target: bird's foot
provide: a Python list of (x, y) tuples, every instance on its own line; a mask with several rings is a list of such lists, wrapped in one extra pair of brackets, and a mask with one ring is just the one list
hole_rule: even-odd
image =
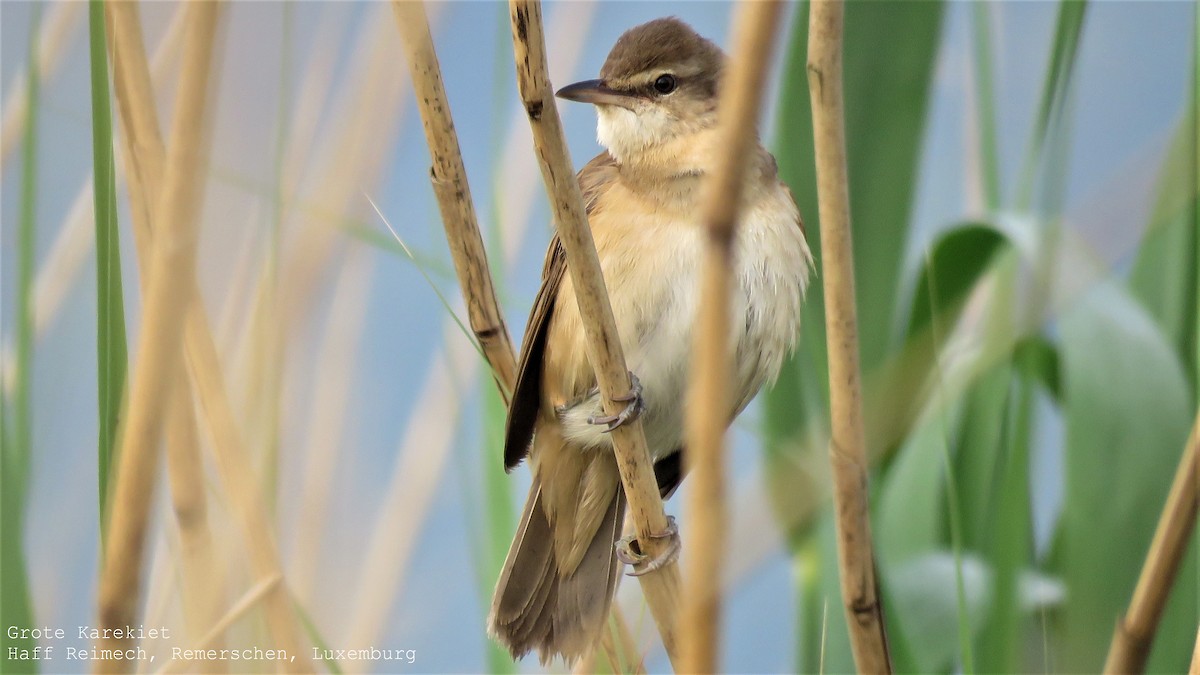
[(588, 424), (604, 426), (603, 432), (607, 433), (637, 418), (644, 410), (644, 402), (642, 396), (643, 388), (637, 376), (630, 372), (629, 376), (631, 384), (631, 389), (626, 395), (612, 398), (615, 401), (627, 403), (626, 407), (616, 415), (612, 415), (599, 417), (590, 415), (587, 420)]
[(652, 558), (647, 554), (642, 552), (635, 536), (621, 538), (616, 543), (616, 556), (622, 562), (630, 565), (634, 568), (627, 574), (631, 576), (640, 576), (657, 570), (674, 560), (678, 556), (681, 546), (677, 525), (674, 517), (667, 515), (668, 527), (662, 532), (649, 535), (651, 539), (669, 539), (668, 547), (660, 554)]

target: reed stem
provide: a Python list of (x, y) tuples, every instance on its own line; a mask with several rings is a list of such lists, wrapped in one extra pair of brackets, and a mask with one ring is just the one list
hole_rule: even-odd
[[(221, 4), (198, 3), (188, 6), (189, 22), (165, 173), (155, 213), (161, 217), (160, 233), (152, 250), (145, 294), (142, 335), (133, 373), (129, 410), (124, 432), (99, 595), (99, 615), (102, 628), (116, 629), (135, 624), (140, 588), (141, 565), (163, 431), (164, 403), (171, 393), (172, 376), (180, 371), (184, 320), (192, 299), (189, 291), (194, 282), (197, 235), (196, 221), (202, 200), (202, 180), (206, 151), (203, 131), (208, 109), (208, 87)], [(99, 642), (102, 649), (120, 650), (128, 647), (133, 638), (105, 637)], [(101, 660), (95, 665), (100, 672), (115, 672), (124, 668), (123, 661)]]
[(823, 273), (829, 367), (831, 424), (830, 456), (833, 481), (841, 588), (856, 668), (861, 673), (892, 672), (892, 668), (875, 573), (867, 496), (868, 464), (865, 438), (855, 296), (853, 249), (850, 222), (845, 138), (842, 64), (844, 3), (840, 0), (825, 0), (811, 4), (807, 68), (812, 107)]
[[(578, 303), (586, 337), (588, 357), (594, 369), (607, 415), (617, 414), (626, 404), (613, 399), (629, 393), (631, 384), (597, 254), (550, 85), (540, 2), (529, 0), (510, 0), (509, 4), (519, 93), (532, 129), (539, 162)], [(665, 556), (669, 541), (651, 536), (669, 529), (640, 420), (617, 427), (611, 434), (618, 468), (641, 550), (653, 560)], [(680, 587), (679, 568), (674, 560), (640, 577), (642, 589), (672, 663), (679, 669), (676, 628)]]
[(410, 0), (394, 0), (393, 4), (432, 161), (430, 177), (445, 228), (447, 240), (467, 306), (470, 326), (482, 349), (507, 406), (516, 381), (516, 364), (513, 345), (497, 301), (487, 257), (470, 193), (467, 177), (423, 3)]
[(1143, 671), (1172, 586), (1186, 552), (1188, 541), (1195, 527), (1200, 496), (1200, 414), (1198, 414), (1183, 453), (1128, 609), (1117, 623), (1103, 673), (1138, 673)]
[(780, 1), (742, 1), (735, 15), (731, 60), (723, 76), (718, 107), (718, 147), (723, 149), (703, 195), (701, 218), (708, 233), (700, 297), (704, 298), (697, 315), (686, 415), (686, 455), (691, 483), (684, 506), (690, 528), (684, 555), (686, 563), (685, 586), (681, 609), (682, 672), (711, 673), (718, 669), (723, 564), (728, 540), (728, 511), (725, 478), (725, 438), (732, 402), (730, 392), (734, 391), (730, 324), (736, 228), (751, 160), (756, 156), (757, 123), (771, 52), (782, 7)]

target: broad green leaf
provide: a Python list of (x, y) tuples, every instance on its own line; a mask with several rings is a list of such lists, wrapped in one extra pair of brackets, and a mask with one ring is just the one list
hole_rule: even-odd
[(97, 367), (99, 432), (98, 445), (98, 488), (101, 538), (106, 531), (106, 516), (108, 504), (108, 484), (117, 460), (119, 420), (127, 371), (127, 351), (117, 214), (117, 201), (105, 30), (104, 7), (100, 0), (90, 0), (89, 5), (89, 30), (93, 147), (94, 202), (97, 284)]
[[(890, 568), (886, 578), (892, 602), (888, 610), (903, 627), (903, 633), (910, 641), (916, 664), (916, 672), (933, 672), (946, 670), (961, 658), (958, 640), (951, 637), (963, 630), (964, 614), (967, 626), (979, 627), (989, 599), (989, 578), (984, 564), (975, 555), (960, 559), (953, 554), (938, 552), (916, 556)], [(962, 592), (958, 590), (961, 566)]]
[(1197, 208), (1197, 191), (1200, 187), (1197, 165), (1198, 160), (1196, 102), (1192, 102), (1173, 137), (1159, 177), (1157, 200), (1130, 277), (1130, 285), (1133, 293), (1161, 325), (1183, 361), (1194, 389), (1197, 384), (1198, 313), (1200, 274), (1200, 212)]
[(940, 338), (946, 336), (956, 321), (969, 294), (988, 271), (995, 255), (1005, 247), (1007, 240), (1000, 231), (988, 225), (971, 223), (959, 226), (943, 234), (932, 246), (923, 266), (918, 281), (906, 333), (909, 341), (931, 328)]
[[(1190, 398), (1178, 356), (1147, 312), (1122, 289), (1105, 282), (1088, 292), (1063, 318), (1061, 350), (1067, 440), (1065, 461), (1066, 489), (1061, 523), (1062, 547), (1055, 561), (1068, 589), (1070, 602), (1063, 607), (1055, 667), (1064, 672), (1096, 671), (1101, 665), (1114, 624), (1127, 605), (1192, 420)], [(1156, 648), (1171, 670), (1182, 670), (1187, 664), (1197, 619), (1195, 605), (1165, 616)], [(1186, 641), (1175, 637), (1186, 632)]]

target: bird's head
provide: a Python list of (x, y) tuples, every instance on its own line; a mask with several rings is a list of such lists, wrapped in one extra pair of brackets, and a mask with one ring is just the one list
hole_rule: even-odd
[(598, 140), (621, 163), (641, 163), (652, 158), (663, 159), (662, 155), (677, 155), (691, 139), (716, 127), (717, 88), (725, 58), (719, 47), (696, 33), (690, 26), (676, 18), (662, 18), (631, 28), (619, 38), (606, 59), (598, 79), (579, 82), (560, 89), (557, 97), (596, 105), (598, 114)]

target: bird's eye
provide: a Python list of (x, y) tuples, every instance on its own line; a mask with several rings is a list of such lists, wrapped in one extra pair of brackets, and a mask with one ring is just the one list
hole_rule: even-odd
[(672, 92), (676, 89), (677, 83), (675, 77), (669, 74), (663, 74), (658, 77), (653, 84), (654, 89), (660, 94), (666, 95)]

